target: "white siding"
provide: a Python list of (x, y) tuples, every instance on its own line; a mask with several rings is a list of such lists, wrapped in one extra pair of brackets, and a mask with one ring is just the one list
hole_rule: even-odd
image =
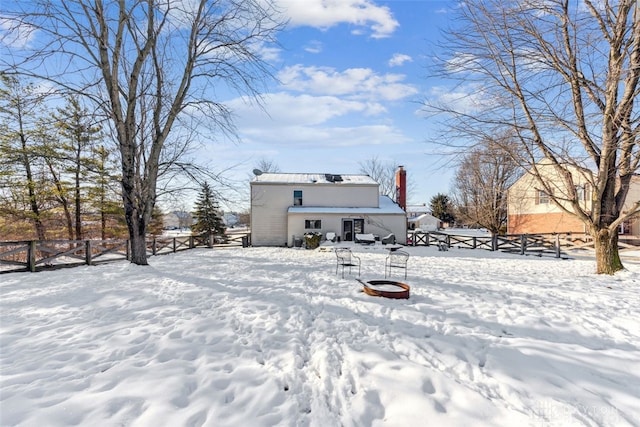
[[(334, 232), (338, 236), (342, 236), (342, 219), (364, 219), (364, 232), (373, 234), (384, 237), (391, 233), (395, 234), (398, 243), (405, 243), (406, 237), (406, 216), (403, 214), (367, 214), (363, 215), (333, 214), (314, 214), (290, 213), (288, 217), (289, 245), (292, 245), (293, 237), (300, 238), (307, 232), (312, 231), (319, 231), (324, 237), (327, 232)], [(321, 230), (308, 230), (304, 228), (305, 220), (319, 220), (323, 221)]]
[(292, 195), (285, 200), (283, 193), (271, 193), (265, 186), (251, 186), (251, 236), (252, 244), (256, 246), (284, 246), (287, 242), (287, 207), (292, 204)]
[[(624, 206), (623, 211), (627, 211), (640, 201), (640, 176), (636, 174), (632, 179), (630, 183), (629, 190)], [(638, 215), (630, 222), (631, 228), (630, 234), (636, 236), (640, 236), (640, 215)]]
[[(353, 215), (336, 213), (328, 214), (289, 214), (288, 209), (294, 205), (294, 190), (302, 190), (302, 207), (361, 208), (379, 209), (378, 185), (368, 180), (364, 182), (341, 182), (337, 183), (319, 182), (291, 183), (251, 181), (251, 222), (252, 244), (256, 246), (274, 246), (291, 245), (293, 236), (301, 236), (308, 230), (304, 229), (305, 219), (322, 219), (322, 229), (316, 230), (324, 234), (330, 230), (340, 236), (342, 229), (342, 218), (368, 218), (365, 214)], [(406, 234), (406, 219), (404, 213), (396, 214), (397, 219), (387, 213), (384, 219), (368, 214), (369, 223), (365, 222), (365, 232), (386, 235), (393, 231), (401, 242)]]
[(317, 185), (294, 184), (287, 186), (270, 186), (269, 192), (275, 194), (284, 192), (285, 197), (289, 197), (289, 201), (287, 206), (293, 205), (293, 190), (302, 190), (303, 194), (303, 206), (332, 207), (378, 207), (378, 186), (364, 185), (355, 185), (335, 184)]

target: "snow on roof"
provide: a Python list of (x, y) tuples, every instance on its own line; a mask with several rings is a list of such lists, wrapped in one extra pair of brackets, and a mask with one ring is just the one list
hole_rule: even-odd
[(426, 220), (431, 220), (440, 221), (439, 219), (430, 214), (426, 213), (416, 217), (410, 218), (409, 217), (408, 221), (413, 222), (418, 222)]
[(360, 174), (338, 174), (316, 173), (263, 173), (256, 176), (252, 179), (251, 183), (266, 183), (289, 184), (348, 184), (371, 185), (379, 185), (376, 181), (368, 175)]
[(293, 206), (288, 209), (288, 213), (303, 213), (326, 214), (396, 214), (405, 215), (405, 211), (401, 208), (387, 196), (379, 196), (379, 207), (325, 207), (303, 206)]

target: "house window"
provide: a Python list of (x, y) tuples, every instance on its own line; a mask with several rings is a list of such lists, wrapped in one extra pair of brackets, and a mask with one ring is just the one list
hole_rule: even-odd
[(536, 204), (548, 204), (549, 202), (549, 196), (545, 191), (541, 190), (537, 190), (536, 197)]
[(585, 182), (584, 186), (580, 186), (580, 185), (575, 186), (577, 198), (578, 201), (589, 201), (591, 197), (591, 193), (589, 184)]
[(618, 228), (618, 234), (624, 235), (631, 234), (631, 222), (629, 221), (625, 221), (619, 225)]
[(592, 195), (591, 192), (591, 188), (589, 183), (585, 183), (584, 186), (583, 193), (584, 191), (584, 201), (588, 201), (591, 200)]
[(293, 194), (294, 202), (294, 206), (302, 206), (302, 190), (294, 190), (294, 196)]
[(321, 220), (305, 220), (305, 229), (310, 229), (317, 230), (322, 228), (322, 225)]

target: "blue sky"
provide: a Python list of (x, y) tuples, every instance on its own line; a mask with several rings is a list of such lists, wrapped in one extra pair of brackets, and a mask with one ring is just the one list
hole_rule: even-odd
[[(362, 164), (374, 158), (386, 165), (403, 165), (407, 171), (410, 204), (428, 203), (436, 193), (449, 193), (452, 170), (442, 168), (442, 158), (429, 153), (436, 150), (426, 142), (438, 133), (435, 123), (421, 114), (421, 102), (447, 93), (442, 82), (429, 77), (429, 69), (441, 28), (447, 25), (458, 2), (433, 0), (275, 0), (290, 24), (279, 36), (280, 47), (263, 49), (263, 57), (272, 67), (277, 78), (263, 92), (262, 107), (241, 98), (220, 99), (233, 110), (239, 143), (233, 143), (215, 136), (202, 141), (203, 147), (196, 154), (199, 163), (204, 163), (215, 172), (224, 171), (225, 178), (235, 181), (245, 190), (242, 198), (234, 197), (236, 206), (226, 205), (227, 209), (240, 209), (248, 204), (248, 180), (252, 171), (262, 159), (277, 165), (281, 172), (301, 172), (342, 174), (359, 173)], [(29, 44), (32, 36), (22, 34), (13, 41), (14, 47), (19, 49)], [(0, 30), (9, 22), (0, 19)]]
[(429, 0), (277, 0), (291, 23), (280, 36), (281, 49), (269, 51), (269, 61), (275, 68), (279, 82), (274, 82), (264, 95), (263, 110), (238, 98), (226, 102), (234, 110), (240, 144), (217, 143), (207, 146), (205, 151), (214, 166), (238, 165), (231, 172), (244, 182), (260, 159), (272, 161), (284, 172), (359, 173), (360, 163), (376, 157), (380, 162), (405, 166), (411, 185), (410, 204), (428, 203), (436, 193), (449, 193), (452, 171), (440, 167), (442, 159), (429, 153), (435, 150), (425, 141), (436, 134), (435, 124), (420, 114), (421, 102), (439, 92), (436, 86), (443, 84), (428, 77), (434, 44), (440, 36), (440, 28), (446, 25), (457, 2)]

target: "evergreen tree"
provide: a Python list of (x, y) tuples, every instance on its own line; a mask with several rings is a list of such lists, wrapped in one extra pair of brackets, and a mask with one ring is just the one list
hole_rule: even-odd
[(444, 194), (440, 193), (431, 198), (430, 203), (430, 207), (432, 215), (444, 222), (453, 225), (455, 218), (453, 214), (453, 207), (451, 202), (448, 196)]
[(87, 196), (88, 206), (96, 217), (99, 217), (100, 229), (100, 237), (104, 240), (110, 237), (122, 237), (127, 235), (127, 228), (122, 201), (120, 179), (117, 168), (117, 164), (112, 157), (112, 151), (108, 149), (103, 145), (92, 147), (92, 154), (93, 162), (91, 167), (92, 173), (87, 188)]
[(162, 210), (156, 205), (153, 210), (151, 221), (149, 222), (148, 229), (149, 233), (153, 235), (161, 235), (164, 225), (164, 214)]
[(224, 235), (225, 231), (225, 227), (219, 207), (212, 190), (206, 181), (202, 186), (198, 199), (195, 205), (195, 210), (194, 214), (195, 222), (192, 227), (192, 232), (198, 234), (206, 233), (207, 234)]
[(33, 84), (19, 80), (15, 77), (0, 74), (0, 170), (2, 170), (0, 186), (2, 190), (1, 197), (2, 213), (16, 221), (28, 220), (33, 226), (34, 235), (24, 237), (45, 240), (45, 212), (47, 208), (49, 176), (45, 176), (41, 153), (39, 126), (43, 115), (45, 96)]
[[(56, 113), (52, 115), (60, 138), (59, 143), (52, 151), (62, 164), (62, 172), (72, 181), (64, 184), (70, 191), (75, 213), (75, 239), (79, 240), (84, 238), (82, 223), (83, 204), (86, 200), (86, 191), (85, 186), (90, 170), (97, 166), (91, 155), (94, 143), (102, 137), (101, 127), (95, 124), (96, 118), (85, 108), (81, 104), (77, 97), (67, 97), (65, 108), (58, 108)], [(51, 171), (54, 176), (55, 172), (51, 167)]]

